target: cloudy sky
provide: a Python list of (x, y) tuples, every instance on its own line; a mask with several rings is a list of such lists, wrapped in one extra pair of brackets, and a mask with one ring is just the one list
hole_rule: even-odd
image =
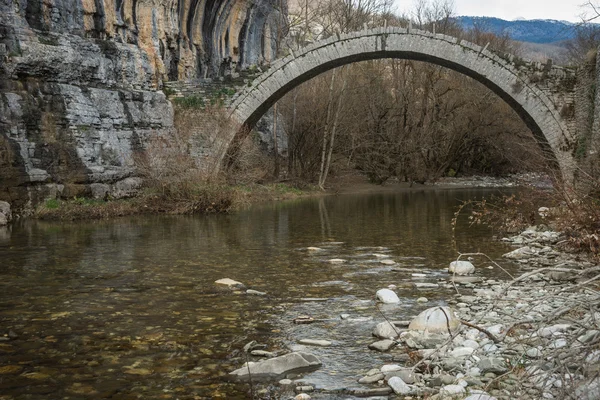
[[(522, 18), (527, 19), (548, 19), (565, 20), (575, 22), (581, 21), (581, 15), (585, 12), (585, 8), (580, 6), (588, 0), (454, 0), (455, 10), (456, 15), (481, 16), (490, 16), (510, 20)], [(415, 0), (395, 0), (398, 14), (409, 13), (414, 4)]]

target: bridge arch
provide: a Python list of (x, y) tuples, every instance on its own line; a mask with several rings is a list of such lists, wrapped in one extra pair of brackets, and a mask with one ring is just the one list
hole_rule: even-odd
[(387, 27), (336, 36), (315, 43), (274, 62), (268, 70), (253, 81), (251, 85), (236, 95), (229, 107), (230, 116), (241, 128), (232, 139), (227, 151), (232, 155), (245, 134), (274, 103), (295, 87), (326, 71), (343, 65), (361, 61), (386, 58), (393, 58), (423, 61), (443, 66), (469, 76), (482, 83), (506, 102), (520, 117), (533, 133), (542, 147), (553, 155), (562, 175), (563, 180), (569, 184), (573, 183), (575, 164), (572, 154), (573, 139), (557, 107), (552, 100), (530, 77), (534, 64), (524, 64), (525, 68), (518, 66), (479, 46), (450, 36), (407, 28)]

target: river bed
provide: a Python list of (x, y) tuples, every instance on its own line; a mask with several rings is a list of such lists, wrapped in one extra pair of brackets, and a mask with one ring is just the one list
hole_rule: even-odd
[[(484, 252), (510, 270), (516, 266), (499, 258), (511, 247), (493, 239), (491, 231), (481, 226), (469, 227), (466, 217), (459, 220), (454, 241), (451, 220), (460, 201), (499, 193), (494, 189), (426, 190), (323, 197), (260, 205), (230, 215), (133, 217), (114, 220), (71, 223), (20, 222), (0, 234), (0, 399), (95, 398), (128, 399), (146, 398), (185, 399), (248, 398), (248, 385), (228, 382), (225, 375), (243, 364), (242, 347), (252, 339), (266, 345), (266, 350), (282, 353), (292, 350), (307, 350), (321, 358), (324, 367), (302, 377), (317, 388), (329, 390), (358, 385), (355, 380), (371, 366), (389, 360), (387, 354), (365, 351), (373, 327), (384, 319), (376, 309), (375, 291), (394, 283), (402, 303), (383, 307), (381, 311), (394, 320), (408, 319), (423, 309), (444, 303), (452, 292), (446, 288), (415, 289), (414, 282), (434, 283), (448, 276), (444, 270), (458, 252)], [(232, 278), (268, 295), (250, 296), (241, 291), (222, 290), (213, 283), (220, 278)], [(332, 340), (333, 346), (320, 348), (297, 344), (303, 337)], [(293, 319), (307, 314), (321, 322), (308, 325), (293, 324)], [(478, 269), (476, 274), (488, 278), (504, 278), (499, 270)], [(278, 387), (263, 386), (265, 396), (277, 397)], [(412, 273), (426, 273), (425, 279), (415, 280)], [(429, 303), (417, 303), (418, 297), (428, 297)], [(345, 262), (330, 263), (335, 257)]]

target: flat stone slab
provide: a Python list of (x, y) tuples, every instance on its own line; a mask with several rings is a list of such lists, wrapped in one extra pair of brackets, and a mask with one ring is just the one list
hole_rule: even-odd
[(316, 339), (302, 339), (298, 341), (300, 342), (299, 343), (304, 345), (315, 346), (326, 347), (331, 345), (332, 343), (331, 341)]
[(230, 373), (229, 377), (235, 380), (248, 380), (250, 374), (252, 380), (278, 380), (285, 377), (285, 374), (306, 372), (318, 369), (322, 364), (318, 358), (310, 353), (300, 352), (295, 352), (258, 362), (250, 362), (246, 363), (240, 368)]
[(373, 343), (368, 346), (369, 349), (378, 351), (383, 352), (389, 351), (392, 348), (396, 346), (396, 342), (392, 340), (386, 339), (379, 341)]
[(215, 280), (215, 284), (222, 286), (224, 286), (230, 288), (245, 288), (245, 286), (243, 283), (233, 280), (229, 278), (223, 278), (216, 281)]

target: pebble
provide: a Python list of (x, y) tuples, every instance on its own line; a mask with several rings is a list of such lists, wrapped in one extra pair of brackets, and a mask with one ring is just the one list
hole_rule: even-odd
[(425, 303), (429, 301), (426, 297), (421, 297), (416, 300), (419, 303)]
[(413, 285), (417, 288), (438, 288), (439, 286), (439, 284), (431, 283), (424, 283), (414, 282)]
[(262, 296), (267, 295), (267, 293), (251, 289), (249, 289), (245, 292), (250, 295), (255, 295)]

